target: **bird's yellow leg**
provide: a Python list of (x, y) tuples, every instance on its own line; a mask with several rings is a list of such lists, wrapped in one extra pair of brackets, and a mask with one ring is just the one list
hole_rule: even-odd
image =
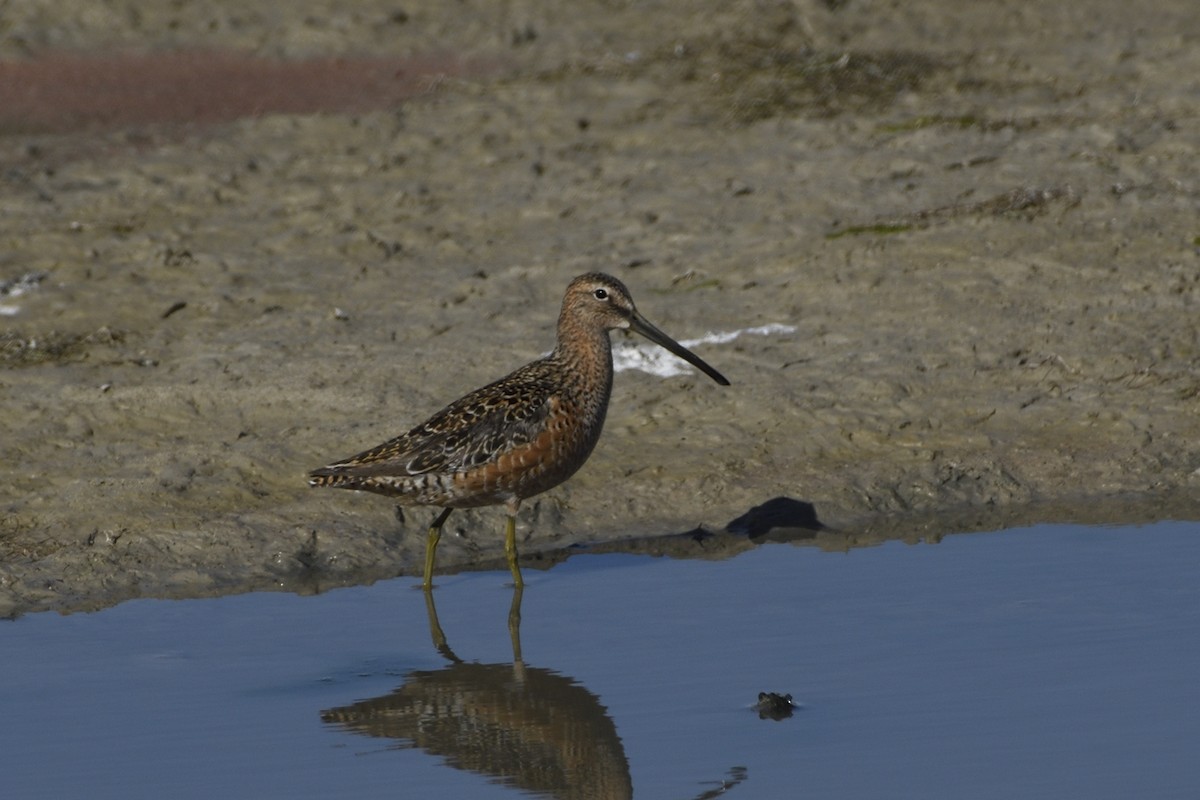
[(522, 586), (517, 586), (514, 590), (508, 620), (508, 625), (513, 651), (514, 663), (522, 663), (522, 658), (519, 629), (521, 621), (521, 606), (523, 591)]
[(517, 559), (516, 534), (516, 509), (511, 507), (507, 519), (505, 545), (505, 551), (509, 567), (513, 577), (515, 587), (520, 590), (524, 585)]
[(453, 509), (447, 508), (441, 511), (432, 524), (428, 532), (424, 573), (423, 588), (427, 590), (432, 588), (432, 577), (436, 548), (440, 539), (441, 529)]

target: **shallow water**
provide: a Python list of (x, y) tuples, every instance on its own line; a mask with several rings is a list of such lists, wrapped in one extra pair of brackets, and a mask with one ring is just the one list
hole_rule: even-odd
[[(1, 625), (0, 795), (7, 797), (512, 797), (526, 795), (580, 797), (698, 797), (729, 782), (731, 797), (1191, 797), (1200, 780), (1197, 758), (1200, 657), (1200, 524), (1175, 522), (1120, 529), (1059, 526), (949, 537), (935, 545), (892, 544), (840, 553), (773, 543), (724, 562), (680, 561), (625, 555), (579, 556), (547, 572), (528, 571), (519, 628), (522, 665), (515, 666), (508, 622), (513, 593), (499, 572), (442, 577), (434, 599), (445, 640), (437, 650), (424, 597), (407, 578), (310, 597), (263, 593), (194, 601), (136, 601), (94, 614), (32, 615)], [(762, 719), (752, 707), (760, 691), (791, 693), (798, 707), (789, 719)]]

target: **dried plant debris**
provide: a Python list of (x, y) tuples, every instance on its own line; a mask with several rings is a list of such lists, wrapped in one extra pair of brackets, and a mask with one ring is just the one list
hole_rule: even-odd
[(9, 563), (24, 561), (34, 561), (48, 557), (65, 546), (62, 542), (47, 535), (40, 535), (38, 530), (44, 530), (33, 521), (16, 519), (10, 515), (0, 516), (0, 560)]
[(902, 92), (918, 88), (925, 79), (944, 66), (925, 54), (905, 52), (864, 53), (829, 53), (804, 49), (797, 51), (775, 50), (730, 52), (726, 70), (717, 83), (720, 90), (727, 95), (733, 120), (743, 124), (804, 112), (827, 116), (885, 106)]
[(1080, 201), (1079, 195), (1068, 185), (1053, 187), (1019, 187), (980, 201), (959, 203), (916, 211), (906, 215), (877, 220), (873, 222), (839, 228), (826, 234), (826, 238), (835, 239), (852, 235), (888, 235), (926, 227), (937, 221), (945, 221), (965, 217), (1016, 217), (1031, 220), (1048, 212), (1052, 207), (1059, 205), (1065, 211), (1077, 206)]
[(85, 359), (87, 352), (92, 346), (117, 344), (125, 340), (124, 333), (105, 328), (86, 334), (75, 334), (52, 331), (43, 335), (27, 335), (13, 331), (0, 331), (0, 368), (13, 368), (73, 362)]
[(685, 31), (667, 47), (645, 53), (632, 53), (619, 60), (590, 64), (576, 64), (565, 70), (553, 70), (542, 75), (543, 79), (561, 78), (574, 71), (622, 73), (631, 77), (652, 76), (661, 82), (697, 88), (699, 108), (715, 109), (727, 122), (742, 126), (768, 119), (801, 115), (828, 117), (854, 111), (868, 111), (886, 109), (899, 94), (919, 88), (932, 76), (950, 72), (958, 62), (916, 51), (883, 51), (823, 50), (815, 46), (799, 11), (791, 3), (778, 3), (726, 25), (716, 22), (691, 35)]
[(716, 31), (710, 38), (675, 46), (672, 56), (692, 69), (693, 75), (719, 97), (731, 122), (749, 124), (767, 119), (797, 115), (835, 116), (850, 111), (867, 111), (887, 107), (900, 93), (917, 89), (932, 75), (947, 70), (951, 65), (919, 51), (827, 51), (815, 47), (799, 11), (790, 3), (766, 6), (762, 13), (743, 19), (739, 26)]
[(42, 272), (29, 272), (15, 278), (0, 281), (0, 296), (17, 297), (37, 288), (49, 273)]

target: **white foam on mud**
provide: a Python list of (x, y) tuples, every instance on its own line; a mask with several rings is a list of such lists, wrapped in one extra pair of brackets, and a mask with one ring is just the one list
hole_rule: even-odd
[[(655, 344), (647, 342), (633, 341), (615, 343), (613, 350), (614, 370), (639, 370), (662, 377), (689, 374), (695, 370), (692, 366)], [(690, 350), (704, 344), (725, 344), (745, 335), (769, 336), (795, 333), (796, 326), (776, 323), (726, 332), (710, 332), (699, 338), (680, 341), (682, 345)]]

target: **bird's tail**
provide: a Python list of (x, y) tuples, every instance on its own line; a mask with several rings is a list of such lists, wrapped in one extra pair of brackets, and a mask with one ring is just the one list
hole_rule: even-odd
[(313, 487), (327, 487), (367, 491), (397, 497), (410, 497), (419, 495), (425, 484), (423, 480), (418, 480), (415, 485), (411, 477), (382, 474), (374, 474), (361, 465), (351, 464), (335, 464), (313, 470), (308, 476), (308, 486)]
[(308, 474), (308, 485), (312, 487), (357, 488), (356, 484), (361, 484), (361, 477), (345, 472), (343, 467), (339, 465), (331, 465), (313, 470)]

